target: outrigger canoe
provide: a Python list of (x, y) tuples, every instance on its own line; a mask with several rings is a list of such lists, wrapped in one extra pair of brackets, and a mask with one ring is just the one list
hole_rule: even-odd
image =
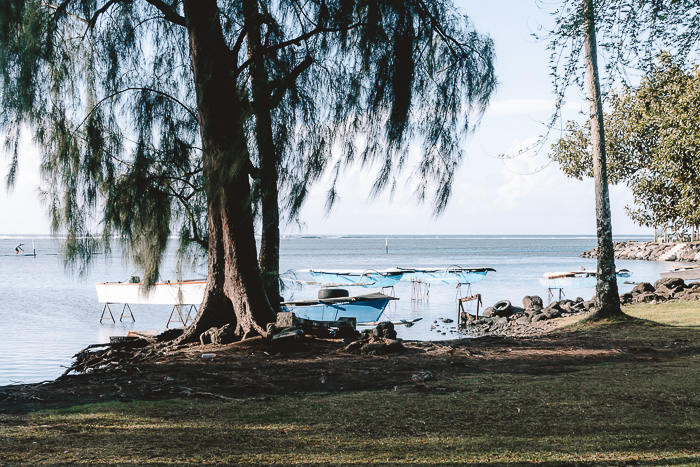
[(443, 268), (397, 268), (400, 270), (405, 270), (404, 280), (416, 282), (429, 283), (458, 284), (471, 284), (483, 280), (486, 276), (488, 272), (495, 272), (495, 269), (487, 267), (472, 267), (451, 266)]
[(400, 281), (407, 271), (396, 268), (380, 270), (368, 269), (363, 270), (341, 269), (311, 269), (298, 272), (308, 272), (314, 281), (305, 281), (313, 285), (336, 286), (351, 286), (374, 287), (386, 288), (391, 287)]

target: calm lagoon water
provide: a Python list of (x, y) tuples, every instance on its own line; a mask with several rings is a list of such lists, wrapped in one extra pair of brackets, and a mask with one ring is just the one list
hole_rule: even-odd
[[(134, 266), (124, 261), (119, 251), (96, 256), (89, 270), (82, 275), (65, 270), (56, 240), (48, 237), (16, 236), (0, 236), (0, 269), (3, 279), (0, 283), (0, 385), (44, 381), (61, 375), (70, 364), (74, 354), (90, 344), (108, 342), (111, 335), (125, 335), (131, 330), (165, 330), (170, 313), (169, 306), (132, 306), (136, 321), (118, 322), (119, 307), (112, 306), (117, 322), (100, 321), (102, 306), (97, 300), (94, 283), (109, 281), (123, 281), (138, 273)], [(281, 241), (281, 271), (312, 268), (380, 269), (390, 267), (446, 267), (452, 265), (496, 268), (484, 280), (473, 285), (472, 293), (481, 293), (485, 307), (505, 298), (519, 305), (524, 295), (540, 295), (547, 301), (546, 291), (537, 280), (544, 272), (595, 267), (595, 260), (579, 258), (579, 254), (596, 246), (594, 237), (549, 236), (494, 237), (474, 236), (403, 236), (388, 238), (389, 253), (385, 250), (386, 237), (288, 237)], [(454, 324), (442, 323), (443, 318), (457, 319), (456, 287), (452, 285), (431, 285), (429, 296), (419, 301), (411, 301), (411, 283), (401, 282), (395, 288), (395, 295), (401, 299), (392, 303), (385, 316), (391, 320), (424, 318), (411, 327), (398, 326), (399, 337), (406, 339), (433, 340), (461, 337)], [(618, 261), (617, 266), (633, 270), (632, 281), (653, 281), (673, 263), (633, 261)], [(282, 293), (286, 299), (315, 298), (318, 287), (293, 285)], [(171, 252), (162, 271), (163, 279), (174, 279), (176, 260)], [(594, 289), (571, 289), (565, 291), (567, 298), (592, 298)], [(25, 253), (32, 253), (32, 243), (36, 249), (36, 257), (14, 255), (14, 246), (24, 242)], [(183, 273), (186, 278), (202, 277), (206, 268)], [(615, 240), (650, 240), (645, 237), (626, 237)], [(352, 288), (351, 295), (363, 293), (369, 289)], [(621, 292), (628, 291), (633, 285), (621, 285)], [(437, 321), (439, 331), (429, 329)]]

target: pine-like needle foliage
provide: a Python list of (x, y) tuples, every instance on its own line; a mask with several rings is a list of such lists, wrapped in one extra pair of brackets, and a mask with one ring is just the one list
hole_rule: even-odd
[[(136, 263), (144, 269), (146, 285), (155, 282), (169, 234), (178, 232), (183, 251), (191, 244), (207, 248), (207, 201), (204, 188), (213, 181), (203, 179), (199, 122), (187, 24), (182, 2), (155, 0), (65, 0), (56, 5), (40, 1), (0, 0), (0, 127), (6, 131), (8, 148), (16, 148), (21, 128), (30, 128), (43, 154), (43, 175), (55, 232), (67, 233), (66, 251), (71, 259), (90, 257), (96, 239), (119, 235)], [(220, 59), (230, 70), (228, 82), (244, 106), (244, 140), (237, 145), (251, 164), (223, 169), (249, 172), (254, 179), (259, 159), (254, 137), (259, 130), (251, 95), (251, 65), (261, 57), (251, 55), (247, 26), (254, 24), (261, 30), (259, 51), (265, 66), (282, 207), (292, 218), (298, 213), (312, 183), (329, 169), (337, 180), (350, 163), (379, 166), (372, 194), (396, 185), (396, 178), (407, 163), (407, 146), (414, 140), (422, 142), (422, 156), (412, 174), (419, 200), (432, 194), (437, 212), (443, 211), (450, 194), (455, 171), (464, 155), (459, 145), (485, 108), (496, 86), (492, 40), (475, 32), (446, 0), (363, 0), (257, 1), (255, 17), (247, 17), (241, 2), (218, 1), (219, 16), (229, 53)], [(19, 158), (15, 149), (8, 181), (12, 183)], [(329, 207), (336, 198), (335, 183), (328, 194)], [(250, 201), (263, 180), (254, 180)], [(226, 172), (215, 175), (226, 180)]]

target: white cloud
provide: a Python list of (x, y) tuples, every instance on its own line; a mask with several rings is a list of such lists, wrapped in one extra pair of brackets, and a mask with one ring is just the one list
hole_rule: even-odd
[[(539, 113), (553, 114), (555, 109), (555, 101), (552, 99), (542, 99), (531, 98), (527, 99), (512, 99), (497, 101), (490, 104), (485, 116), (492, 117), (508, 117), (534, 114)], [(579, 111), (585, 103), (583, 102), (570, 102), (563, 105), (561, 110)]]

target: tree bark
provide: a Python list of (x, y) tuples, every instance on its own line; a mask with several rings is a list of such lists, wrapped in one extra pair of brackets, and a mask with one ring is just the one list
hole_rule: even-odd
[(597, 51), (595, 29), (595, 16), (593, 0), (583, 0), (583, 10), (585, 18), (585, 54), (586, 78), (589, 98), (592, 153), (595, 196), (598, 246), (596, 299), (596, 316), (600, 318), (613, 317), (622, 315), (616, 278), (614, 253), (606, 162), (602, 99), (600, 89), (599, 76), (597, 64)]
[(248, 176), (249, 158), (244, 135), (244, 121), (243, 106), (238, 96), (230, 51), (225, 42), (220, 23), (218, 7), (215, 0), (184, 0), (184, 8), (194, 74), (202, 145), (203, 169), (208, 206), (209, 239), (208, 277), (204, 300), (194, 321), (185, 331), (184, 340), (197, 340), (200, 334), (212, 327), (230, 323), (236, 325), (236, 334), (243, 338), (252, 334), (265, 335), (265, 324), (274, 321), (275, 316), (266, 296), (257, 260), (250, 182)]
[(250, 78), (254, 112), (256, 120), (256, 141), (259, 157), (262, 221), (262, 227), (259, 263), (267, 296), (274, 310), (278, 312), (280, 299), (279, 281), (280, 221), (278, 199), (278, 159), (273, 137), (269, 83), (269, 79), (262, 50), (262, 44), (260, 26), (260, 14), (256, 0), (244, 0), (242, 4), (247, 38), (248, 55), (253, 58), (250, 70)]

